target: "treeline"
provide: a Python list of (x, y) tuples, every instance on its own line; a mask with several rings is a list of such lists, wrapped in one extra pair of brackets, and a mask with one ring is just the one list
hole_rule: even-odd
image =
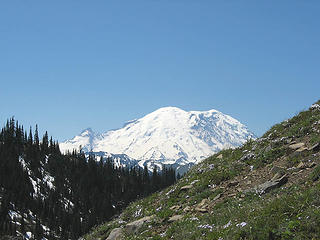
[(84, 153), (75, 151), (64, 155), (60, 152), (58, 142), (48, 138), (47, 131), (40, 140), (37, 127), (34, 132), (30, 129), (28, 133), (14, 119), (10, 119), (0, 133), (0, 235), (24, 235), (32, 233), (35, 239), (41, 239), (45, 237), (49, 239), (76, 239), (94, 226), (109, 219), (119, 212), (132, 201), (168, 186), (176, 181), (174, 169), (165, 169), (160, 173), (155, 169), (151, 175), (147, 168), (129, 168), (115, 167), (112, 160), (100, 158), (98, 162), (93, 155), (86, 157)]

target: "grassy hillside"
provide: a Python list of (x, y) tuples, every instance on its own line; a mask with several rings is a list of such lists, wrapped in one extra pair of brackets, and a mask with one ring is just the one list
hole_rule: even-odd
[(222, 151), (210, 157), (192, 168), (178, 183), (139, 201), (133, 203), (118, 217), (112, 221), (96, 227), (93, 231), (82, 238), (89, 240), (94, 239), (259, 239), (320, 239), (320, 110), (320, 100), (307, 110), (288, 120), (274, 126), (260, 138), (254, 141), (250, 140), (241, 147)]

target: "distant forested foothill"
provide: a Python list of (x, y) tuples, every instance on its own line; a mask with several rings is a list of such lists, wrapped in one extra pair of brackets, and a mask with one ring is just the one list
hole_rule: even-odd
[(58, 142), (48, 137), (47, 131), (40, 140), (37, 127), (33, 130), (27, 130), (11, 117), (0, 131), (0, 240), (6, 236), (19, 236), (23, 239), (75, 239), (87, 232), (94, 226), (111, 218), (117, 214), (132, 201), (150, 194), (174, 183), (176, 179), (174, 169), (165, 169), (160, 173), (155, 169), (151, 175), (147, 168), (130, 168), (115, 167), (112, 160), (100, 158), (98, 162), (95, 157), (91, 155), (87, 156), (82, 152), (75, 151), (64, 154), (60, 153)]

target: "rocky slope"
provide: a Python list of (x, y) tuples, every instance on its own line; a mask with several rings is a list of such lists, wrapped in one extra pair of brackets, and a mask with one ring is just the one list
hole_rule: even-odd
[(82, 238), (87, 239), (222, 239), (318, 239), (320, 235), (320, 168), (320, 100), (307, 110), (288, 120), (274, 126), (259, 139), (249, 141), (241, 147), (235, 149), (223, 150), (196, 165), (176, 184), (164, 190), (149, 197), (133, 203), (119, 216), (112, 221), (97, 227), (90, 233)]
[(245, 126), (235, 119), (216, 110), (204, 111), (192, 111), (188, 112), (175, 107), (165, 107), (157, 110), (139, 119), (128, 122), (123, 128), (106, 132), (102, 134), (96, 134), (89, 128), (85, 130), (79, 135), (70, 140), (60, 143), (60, 149), (63, 151), (82, 148), (85, 152), (93, 151), (96, 152), (107, 152), (117, 154), (124, 154), (133, 159), (139, 160), (139, 166), (148, 165), (149, 168), (156, 164), (175, 164), (184, 165), (197, 162), (225, 148), (240, 146), (249, 138), (254, 138), (254, 134), (249, 131)]

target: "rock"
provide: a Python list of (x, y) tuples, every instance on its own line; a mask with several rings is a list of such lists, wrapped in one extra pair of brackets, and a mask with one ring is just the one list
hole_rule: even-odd
[(315, 144), (308, 149), (310, 151), (314, 151), (315, 152), (320, 150), (320, 144), (318, 143)]
[(182, 187), (181, 186), (180, 190), (188, 190), (192, 188), (194, 186), (190, 185), (186, 185)]
[(271, 169), (271, 173), (276, 174), (277, 173), (281, 173), (279, 174), (283, 175), (285, 171), (285, 169), (279, 166), (273, 166)]
[(211, 202), (207, 199), (203, 199), (198, 205), (198, 206), (202, 207), (206, 206)]
[(219, 194), (213, 198), (213, 202), (214, 201), (218, 200), (221, 196), (221, 194)]
[(289, 144), (293, 144), (294, 142), (292, 138), (287, 138), (289, 139), (286, 139), (285, 143)]
[(183, 215), (175, 215), (171, 217), (168, 219), (168, 222), (174, 222), (182, 219), (183, 217)]
[(293, 150), (296, 150), (300, 148), (305, 146), (306, 145), (302, 142), (298, 143), (297, 143), (289, 145), (288, 147)]
[(227, 187), (237, 186), (239, 183), (238, 181), (232, 181), (228, 183)]
[(285, 175), (280, 178), (275, 180), (268, 181), (264, 183), (259, 185), (255, 188), (256, 192), (261, 194), (269, 192), (271, 190), (281, 186), (282, 185), (286, 183), (288, 179), (286, 175)]
[(217, 156), (218, 159), (222, 159), (223, 157), (223, 155), (221, 154)]
[(208, 212), (208, 207), (209, 203), (210, 203), (208, 199), (204, 199), (196, 206), (195, 210), (202, 213)]
[(195, 180), (191, 182), (190, 185), (194, 185), (196, 183), (200, 181), (201, 180)]
[(316, 166), (316, 163), (315, 162), (311, 162), (307, 164), (307, 166), (308, 168), (312, 168)]
[(283, 172), (279, 172), (275, 173), (276, 174), (272, 177), (271, 181), (274, 181), (282, 177), (284, 174)]
[(208, 212), (208, 209), (204, 208), (196, 207), (195, 210), (201, 213), (205, 213)]
[(191, 207), (189, 206), (185, 207), (183, 210), (184, 212), (188, 212), (191, 211)]
[(304, 151), (294, 151), (290, 156), (294, 158), (297, 157), (298, 158), (303, 156)]
[(175, 205), (169, 208), (172, 210), (178, 210), (182, 207), (181, 206)]
[(297, 169), (302, 169), (306, 168), (306, 167), (305, 163), (301, 162), (297, 165)]
[(170, 195), (172, 193), (176, 190), (176, 187), (172, 188), (174, 189), (169, 190), (166, 194), (166, 196)]
[(312, 104), (310, 108), (310, 110), (320, 110), (320, 105), (316, 103), (314, 104)]
[(245, 154), (242, 158), (241, 156), (240, 161), (244, 161), (249, 160), (255, 157), (255, 154), (253, 153), (249, 153)]
[(206, 207), (209, 203), (209, 200), (207, 199), (203, 199), (198, 205), (197, 203), (197, 207), (202, 208)]
[(149, 222), (155, 217), (153, 216), (148, 216), (127, 224), (124, 229), (125, 230), (127, 234), (131, 234), (135, 233), (142, 227), (144, 223)]
[(307, 151), (309, 149), (306, 147), (302, 147), (298, 149), (295, 151), (300, 153), (301, 152)]
[(121, 228), (116, 228), (112, 230), (109, 235), (107, 239), (105, 240), (118, 240), (122, 239), (123, 235), (123, 229)]
[(234, 197), (238, 194), (234, 193), (232, 193), (227, 196), (229, 197)]
[(269, 145), (265, 148), (265, 152), (268, 152), (272, 150), (272, 149), (271, 145)]

